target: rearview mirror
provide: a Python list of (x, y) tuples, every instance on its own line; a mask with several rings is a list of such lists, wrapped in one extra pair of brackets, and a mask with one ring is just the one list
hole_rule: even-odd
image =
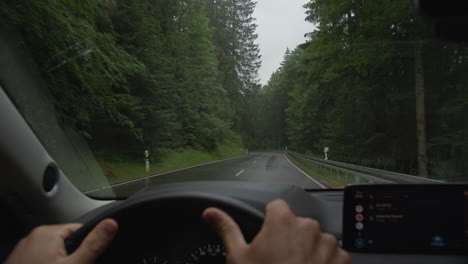
[(434, 21), (434, 33), (436, 37), (442, 40), (455, 41), (468, 41), (468, 6), (466, 1), (452, 0), (415, 0), (415, 4), (418, 10), (425, 16)]

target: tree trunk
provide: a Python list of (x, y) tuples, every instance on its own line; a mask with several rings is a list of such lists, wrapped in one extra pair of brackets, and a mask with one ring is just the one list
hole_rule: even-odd
[(424, 72), (422, 52), (422, 47), (420, 44), (416, 44), (415, 51), (415, 69), (416, 103), (416, 127), (417, 149), (418, 171), (418, 175), (422, 177), (428, 177), (427, 161), (426, 138), (426, 130), (425, 107), (425, 102), (424, 79)]

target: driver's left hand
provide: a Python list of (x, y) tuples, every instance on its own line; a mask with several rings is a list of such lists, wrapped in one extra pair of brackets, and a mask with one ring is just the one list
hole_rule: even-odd
[(21, 263), (52, 264), (60, 263), (67, 264), (92, 264), (99, 257), (110, 244), (115, 236), (119, 225), (113, 219), (106, 219), (99, 223), (88, 235), (83, 241), (79, 248), (73, 254), (68, 255), (66, 251), (64, 241), (67, 238), (82, 226), (81, 224), (72, 224), (41, 226), (36, 228), (26, 237), (21, 240), (6, 260), (5, 264), (23, 264)]

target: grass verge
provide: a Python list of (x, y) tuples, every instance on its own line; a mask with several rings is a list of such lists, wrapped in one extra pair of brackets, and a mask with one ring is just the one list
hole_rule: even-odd
[(347, 184), (354, 183), (365, 183), (365, 180), (357, 178), (351, 175), (349, 175), (321, 166), (316, 163), (312, 162), (308, 160), (299, 158), (292, 155), (288, 155), (288, 157), (293, 163), (304, 171), (308, 174), (315, 177), (319, 179), (324, 183), (331, 187), (336, 188), (344, 188)]
[(148, 173), (146, 172), (145, 163), (143, 159), (140, 161), (112, 161), (100, 159), (98, 161), (105, 174), (108, 179), (110, 184), (113, 184), (138, 178), (188, 167), (211, 162), (230, 158), (239, 157), (247, 154), (246, 151), (237, 146), (231, 145), (221, 145), (216, 151), (211, 153), (192, 149), (177, 151), (166, 151), (158, 161), (150, 163), (150, 169)]

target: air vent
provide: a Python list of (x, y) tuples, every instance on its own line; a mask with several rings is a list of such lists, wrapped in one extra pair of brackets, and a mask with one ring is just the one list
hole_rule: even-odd
[(59, 178), (59, 172), (56, 166), (52, 164), (46, 168), (46, 169), (43, 176), (43, 188), (46, 193), (51, 194), (57, 185)]

